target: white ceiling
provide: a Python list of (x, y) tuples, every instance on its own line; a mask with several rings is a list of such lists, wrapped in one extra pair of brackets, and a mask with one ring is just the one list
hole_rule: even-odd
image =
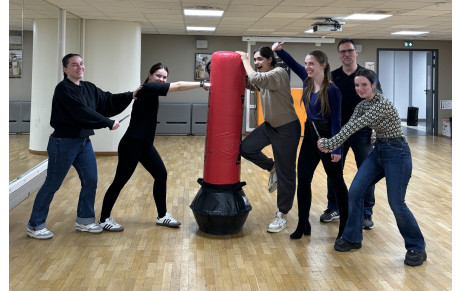
[[(131, 21), (142, 23), (142, 33), (151, 34), (200, 35), (227, 36), (244, 36), (325, 37), (364, 39), (401, 39), (452, 40), (452, 0), (332, 0), (165, 0), (24, 0), (9, 0), (10, 29), (16, 30), (21, 28), (21, 17), (24, 13), (24, 28), (31, 31), (34, 18), (58, 18), (60, 8), (83, 19)], [(314, 34), (305, 34), (304, 31), (312, 28), (312, 24), (327, 17), (335, 18), (341, 22), (345, 22), (341, 32), (318, 32)], [(183, 8), (211, 7), (225, 11), (223, 17), (217, 18), (190, 17), (183, 14)], [(394, 16), (378, 21), (353, 21), (339, 19), (354, 13), (386, 13)], [(429, 31), (426, 35), (408, 37), (391, 35), (391, 33), (402, 30), (414, 30)], [(216, 26), (216, 32), (186, 32), (186, 26)], [(24, 2), (24, 12), (21, 9)]]

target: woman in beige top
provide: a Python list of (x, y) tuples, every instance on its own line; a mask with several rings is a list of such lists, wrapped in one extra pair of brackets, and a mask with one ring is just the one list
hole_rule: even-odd
[[(276, 60), (271, 47), (261, 47), (254, 52), (254, 65), (257, 70), (253, 69), (245, 52), (239, 52), (248, 77), (247, 82), (248, 89), (260, 92), (264, 122), (252, 131), (242, 142), (240, 148), (241, 155), (258, 166), (270, 172), (269, 183), (269, 193), (278, 190), (277, 201), (278, 210), (273, 221), (268, 227), (267, 232), (279, 232), (287, 227), (286, 215), (292, 207), (296, 189), (296, 155), (300, 137), (301, 125), (294, 108), (291, 92), (289, 76), (285, 70), (276, 66)], [(271, 144), (272, 145), (274, 160), (262, 153), (262, 149)]]

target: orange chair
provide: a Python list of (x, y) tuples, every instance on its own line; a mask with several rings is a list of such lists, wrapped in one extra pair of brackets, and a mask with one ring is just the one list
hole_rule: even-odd
[[(301, 101), (303, 90), (302, 88), (293, 88), (292, 87), (291, 92), (293, 98), (294, 106), (296, 112), (299, 118), (301, 125), (301, 136), (303, 136), (304, 130), (304, 124), (307, 118), (307, 114), (306, 114), (304, 105)], [(264, 123), (261, 101), (260, 96), (260, 92), (258, 92), (257, 95), (257, 125), (260, 125), (263, 121)]]

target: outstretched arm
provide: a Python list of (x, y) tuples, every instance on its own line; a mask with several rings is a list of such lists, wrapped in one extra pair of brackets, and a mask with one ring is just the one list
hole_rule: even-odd
[(184, 91), (202, 87), (204, 90), (208, 91), (210, 88), (210, 83), (205, 83), (204, 81), (198, 82), (178, 81), (179, 82), (170, 83), (170, 86), (168, 92)]
[(284, 41), (280, 43), (276, 42), (272, 45), (272, 49), (277, 55), (295, 74), (299, 76), (299, 77), (303, 82), (308, 76), (305, 67), (293, 59), (291, 55), (285, 50), (282, 48), (282, 44), (284, 44)]

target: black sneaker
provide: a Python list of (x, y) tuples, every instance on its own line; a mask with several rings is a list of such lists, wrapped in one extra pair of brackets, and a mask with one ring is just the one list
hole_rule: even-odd
[(362, 243), (360, 242), (353, 243), (347, 241), (341, 237), (336, 240), (334, 245), (334, 249), (341, 252), (346, 252), (351, 250), (352, 249), (360, 249), (362, 245)]
[(374, 227), (374, 223), (373, 223), (371, 215), (366, 215), (365, 213), (363, 223), (363, 229), (372, 229)]
[(419, 266), (423, 264), (423, 261), (426, 261), (427, 257), (426, 251), (423, 251), (417, 252), (413, 250), (408, 250), (406, 254), (404, 262), (406, 265), (413, 266)]
[(338, 210), (334, 210), (327, 208), (324, 212), (320, 217), (320, 222), (330, 222), (333, 220), (341, 218)]

